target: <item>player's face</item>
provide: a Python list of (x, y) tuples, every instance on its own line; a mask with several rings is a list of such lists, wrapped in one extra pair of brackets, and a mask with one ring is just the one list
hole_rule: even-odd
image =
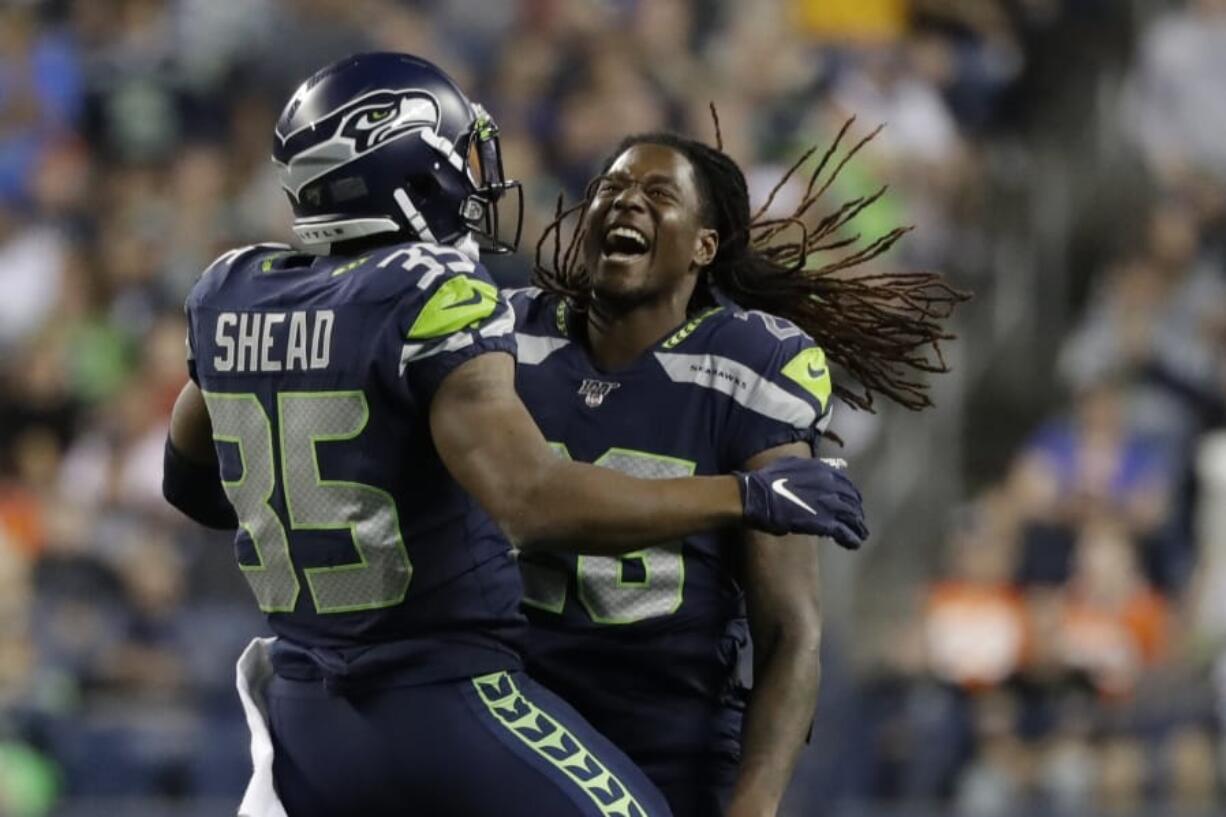
[(701, 224), (701, 200), (692, 165), (684, 155), (670, 147), (654, 144), (639, 144), (620, 154), (607, 173), (595, 180), (585, 218), (586, 234), (583, 247), (585, 268), (591, 272), (594, 294), (599, 300), (630, 305), (644, 302), (682, 287), (687, 302), (700, 268), (711, 262), (718, 244), (717, 233)]

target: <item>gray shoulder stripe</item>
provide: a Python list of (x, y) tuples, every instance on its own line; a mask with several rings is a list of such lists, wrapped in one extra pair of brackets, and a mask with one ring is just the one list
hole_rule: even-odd
[(515, 296), (523, 294), (532, 299), (534, 299), (542, 294), (543, 290), (535, 286), (526, 286), (528, 287), (508, 288), (503, 288), (501, 291), (504, 297), (508, 300)]
[(402, 344), (399, 372), (402, 377), (409, 363), (434, 356), (438, 354), (458, 351), (472, 345), (474, 341), (473, 335), (468, 332), (456, 332), (443, 338), (420, 343)]
[(510, 303), (502, 300), (503, 308), (500, 315), (489, 321), (478, 331), (482, 337), (499, 337), (513, 333), (515, 321), (515, 313)]
[(739, 404), (752, 411), (803, 430), (811, 428), (818, 418), (817, 411), (812, 404), (792, 394), (743, 364), (722, 356), (656, 352), (655, 356), (672, 382), (689, 383), (714, 390), (729, 396)]
[(522, 333), (516, 333), (516, 339), (518, 347), (518, 362), (527, 365), (538, 365), (554, 352), (568, 345), (570, 341), (564, 338), (531, 335)]
[[(434, 356), (438, 354), (458, 351), (466, 348), (474, 343), (474, 333), (467, 331), (459, 331), (439, 339), (434, 339), (419, 343), (404, 343), (402, 347), (399, 371), (402, 377), (409, 363)], [(482, 337), (500, 337), (510, 334), (514, 324), (514, 312), (508, 309), (503, 314), (488, 323), (476, 333)]]

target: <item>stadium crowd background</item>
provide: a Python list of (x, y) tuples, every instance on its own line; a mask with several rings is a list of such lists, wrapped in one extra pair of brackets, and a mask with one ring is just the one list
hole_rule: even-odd
[(161, 452), (169, 409), (184, 378), (182, 299), (201, 269), (224, 248), (285, 236), (288, 210), (268, 164), (271, 128), (284, 97), (315, 68), (351, 51), (406, 50), (440, 62), (499, 119), (509, 172), (528, 187), (524, 255), (490, 263), (502, 281), (520, 283), (559, 189), (576, 197), (600, 157), (625, 133), (669, 126), (713, 138), (707, 103), (717, 103), (727, 150), (743, 164), (759, 197), (806, 146), (826, 143), (850, 113), (856, 134), (887, 124), (831, 191), (830, 205), (887, 181), (892, 192), (860, 221), (867, 236), (901, 223), (917, 227), (880, 265), (941, 270), (978, 296), (959, 316), (954, 374), (938, 383), (938, 409), (920, 417), (885, 407), (877, 417), (840, 410), (834, 424), (866, 495), (875, 541), (860, 555), (826, 551), (827, 633), (819, 721), (788, 800), (788, 816), (1000, 817), (1223, 814), (1226, 687), (1226, 139), (1226, 3), (1222, 0), (524, 0), (490, 3), (473, 0), (6, 0), (0, 4), (0, 815), (220, 815), (232, 812), (248, 770), (244, 728), (232, 688), (234, 656), (262, 626), (226, 541), (179, 519), (160, 499)]

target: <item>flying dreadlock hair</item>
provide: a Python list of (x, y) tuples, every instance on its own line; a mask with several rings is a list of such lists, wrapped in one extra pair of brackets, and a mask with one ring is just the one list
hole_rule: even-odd
[[(860, 235), (841, 236), (839, 231), (886, 192), (886, 187), (848, 201), (821, 216), (809, 227), (807, 216), (850, 159), (881, 130), (880, 126), (847, 150), (824, 181), (819, 182), (855, 119), (848, 119), (809, 176), (803, 198), (790, 215), (778, 218), (764, 217), (781, 189), (818, 150), (817, 145), (804, 152), (776, 185), (760, 208), (751, 213), (746, 179), (737, 164), (723, 151), (718, 117), (712, 105), (717, 147), (669, 133), (650, 133), (626, 137), (604, 163), (602, 176), (623, 152), (638, 144), (659, 144), (681, 152), (692, 165), (703, 204), (702, 222), (719, 233), (718, 252), (701, 277), (689, 304), (691, 313), (714, 304), (713, 287), (742, 308), (760, 310), (789, 320), (813, 337), (829, 358), (851, 375), (858, 389), (836, 380), (835, 393), (854, 407), (872, 411), (874, 394), (884, 395), (912, 411), (932, 405), (925, 382), (915, 374), (948, 372), (939, 342), (956, 337), (942, 326), (957, 304), (971, 297), (949, 286), (937, 272), (880, 273), (848, 271), (888, 251), (910, 228), (895, 228), (861, 246)], [(590, 187), (583, 201), (565, 210), (560, 196), (554, 218), (537, 243), (534, 280), (545, 290), (559, 294), (579, 310), (585, 310), (591, 297), (591, 278), (582, 263), (583, 217), (594, 189)], [(567, 218), (580, 214), (563, 249), (562, 233)], [(845, 251), (823, 264), (810, 266), (815, 254)]]

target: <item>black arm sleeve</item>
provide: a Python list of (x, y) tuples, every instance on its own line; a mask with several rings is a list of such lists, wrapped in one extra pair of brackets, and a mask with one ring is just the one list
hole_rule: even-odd
[(165, 445), (163, 483), (163, 494), (169, 503), (193, 520), (210, 528), (226, 530), (236, 529), (238, 525), (236, 514), (224, 491), (218, 465), (203, 465), (190, 460), (177, 450), (168, 437)]

